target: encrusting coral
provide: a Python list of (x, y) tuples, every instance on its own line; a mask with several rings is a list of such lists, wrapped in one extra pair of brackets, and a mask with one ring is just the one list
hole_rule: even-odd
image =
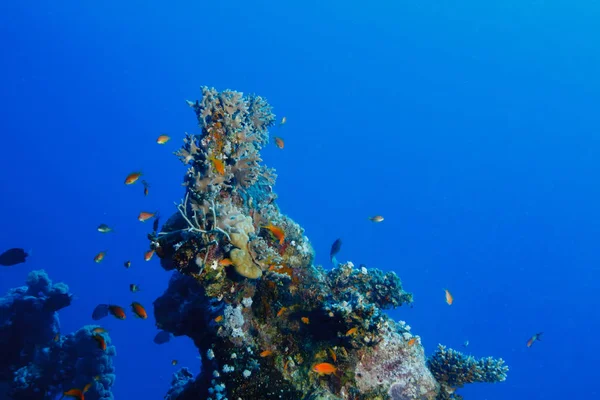
[(5, 395), (14, 400), (30, 400), (54, 398), (58, 395), (73, 388), (82, 388), (88, 384), (92, 383), (85, 395), (86, 400), (113, 399), (110, 389), (115, 379), (112, 358), (115, 354), (115, 348), (111, 344), (109, 334), (104, 335), (106, 350), (99, 349), (98, 343), (93, 338), (95, 326), (85, 326), (72, 334), (61, 335), (57, 311), (71, 304), (72, 296), (68, 287), (61, 283), (53, 284), (44, 270), (29, 272), (25, 286), (13, 289), (0, 299), (0, 379), (0, 387), (6, 388), (7, 393), (0, 392), (0, 399)]
[(427, 366), (419, 337), (411, 335), (409, 325), (393, 321), (382, 310), (412, 303), (412, 295), (404, 291), (397, 275), (342, 262), (329, 271), (313, 264), (314, 252), (301, 227), (281, 213), (275, 202), (275, 173), (261, 164), (260, 149), (268, 143), (268, 128), (276, 120), (264, 98), (227, 90), (222, 92), (203, 87), (201, 100), (187, 103), (197, 115), (200, 133), (187, 135), (183, 146), (176, 154), (188, 168), (184, 181), (186, 192), (174, 215), (163, 226), (161, 232), (150, 236), (151, 244), (166, 270), (176, 270), (165, 293), (154, 302), (154, 313), (160, 328), (177, 336), (190, 336), (198, 348), (202, 361), (202, 372), (194, 380), (186, 369), (174, 376), (173, 386), (167, 395), (169, 399), (360, 399), (433, 400), (440, 395), (440, 382)]

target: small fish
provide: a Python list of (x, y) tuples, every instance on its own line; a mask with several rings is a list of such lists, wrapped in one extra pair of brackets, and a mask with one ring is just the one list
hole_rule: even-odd
[(165, 331), (160, 331), (160, 332), (156, 334), (153, 340), (154, 342), (155, 343), (160, 345), (166, 343), (170, 341), (171, 335), (169, 332)]
[(281, 119), (280, 126), (284, 125), (287, 121), (287, 119), (285, 116)]
[(149, 189), (150, 185), (146, 180), (142, 180), (142, 182), (144, 189), (144, 195), (147, 196), (149, 192)]
[(369, 221), (370, 220), (377, 223), (384, 221), (384, 217), (379, 215), (375, 215), (377, 216), (369, 217)]
[(278, 317), (279, 317), (284, 314), (287, 310), (287, 308), (285, 307), (280, 307), (282, 308), (278, 311), (277, 316)]
[(212, 162), (213, 166), (217, 172), (221, 175), (224, 175), (225, 173), (225, 165), (223, 161), (219, 159), (218, 159), (213, 156), (208, 159)]
[(124, 182), (126, 185), (130, 185), (135, 183), (141, 177), (142, 173), (141, 171), (137, 172), (134, 172), (128, 175), (125, 180)]
[(224, 316), (220, 315), (218, 316), (213, 320), (217, 323), (220, 323), (223, 319), (223, 317)]
[(280, 228), (271, 224), (267, 224), (269, 225), (263, 226), (263, 228), (268, 230), (274, 237), (278, 239), (280, 245), (282, 245), (283, 244), (285, 239), (285, 235), (284, 231)]
[(19, 264), (25, 262), (28, 255), (23, 249), (19, 248), (13, 248), (6, 251), (0, 255), (0, 265), (5, 266), (11, 266)]
[(467, 340), (463, 343), (463, 347), (468, 347), (469, 345), (469, 340)]
[(146, 311), (143, 306), (140, 303), (136, 302), (132, 302), (131, 306), (132, 310), (136, 316), (142, 319), (147, 319), (147, 315)]
[(453, 297), (449, 291), (450, 290), (444, 289), (445, 293), (445, 298), (446, 302), (448, 305), (452, 305), (453, 303)]
[(156, 143), (159, 144), (166, 144), (171, 138), (167, 135), (161, 135), (157, 138)]
[(411, 338), (408, 342), (408, 346), (413, 346), (415, 343), (417, 339), (415, 337)]
[(147, 251), (144, 256), (145, 261), (150, 261), (152, 258), (155, 252), (156, 251), (152, 249), (148, 251)]
[(260, 353), (260, 357), (264, 357), (262, 358), (269, 356), (273, 354), (274, 353), (270, 350), (266, 350)]
[(535, 341), (541, 341), (541, 337), (543, 333), (544, 332), (540, 332), (535, 334), (526, 342), (527, 347), (531, 347)]
[(98, 231), (102, 233), (108, 233), (113, 231), (114, 230), (107, 225), (105, 224), (100, 224), (97, 228)]
[(139, 291), (140, 290), (138, 285), (133, 283), (129, 285), (130, 291), (133, 293), (135, 293)]
[(98, 304), (100, 305), (96, 306), (92, 314), (92, 319), (95, 320), (99, 320), (105, 317), (109, 314), (109, 305), (105, 304)]
[(63, 393), (63, 397), (67, 396), (76, 398), (76, 399), (80, 400), (84, 400), (84, 394), (82, 390), (78, 389), (70, 389), (70, 390)]
[(178, 360), (172, 360), (171, 364), (174, 366), (178, 364)]
[(336, 354), (333, 349), (329, 348), (328, 351), (329, 349), (330, 355), (331, 357), (335, 364), (336, 361), (337, 363), (337, 358)]
[(109, 304), (108, 309), (111, 315), (115, 316), (117, 319), (124, 320), (126, 317), (125, 311), (122, 307), (115, 305), (110, 305)]
[(283, 149), (285, 145), (284, 140), (280, 137), (274, 137), (275, 142), (276, 146), (280, 149)]
[(320, 363), (313, 366), (312, 371), (317, 373), (320, 375), (329, 375), (336, 372), (337, 368), (332, 364), (328, 363)]
[(342, 243), (341, 239), (338, 238), (332, 245), (330, 252), (330, 259), (332, 263), (337, 264), (335, 256), (339, 253), (340, 249), (341, 249)]
[(107, 347), (106, 342), (103, 336), (98, 334), (94, 335), (91, 337), (98, 343), (98, 347), (103, 351), (105, 351)]
[(219, 261), (219, 265), (224, 266), (229, 266), (233, 265), (232, 261), (228, 258), (225, 258)]
[(58, 333), (54, 336), (53, 340), (54, 342), (58, 342), (59, 341), (61, 336), (60, 333)]
[[(93, 383), (91, 382), (87, 384), (86, 384), (83, 389), (83, 393), (84, 393), (88, 392), (91, 387)], [(83, 400), (83, 396), (82, 399)]]
[(151, 212), (147, 212), (141, 211), (138, 217), (138, 221), (143, 222), (144, 222), (152, 218), (156, 215), (156, 212), (152, 213)]
[(103, 251), (99, 253), (94, 257), (94, 261), (97, 263), (98, 263), (102, 262), (105, 257), (106, 253), (107, 252)]
[(345, 336), (351, 336), (356, 334), (358, 330), (358, 327), (355, 327), (350, 329), (346, 332)]
[(125, 269), (126, 268), (130, 268), (131, 266), (131, 261), (128, 260), (124, 262)]
[(305, 324), (309, 324), (310, 322), (308, 317), (301, 317), (301, 321)]

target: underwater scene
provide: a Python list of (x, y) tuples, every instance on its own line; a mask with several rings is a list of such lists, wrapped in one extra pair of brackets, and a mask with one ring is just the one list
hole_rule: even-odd
[(600, 258), (596, 243), (600, 235), (600, 161), (600, 84), (599, 5), (562, 1), (353, 1), (225, 2), (134, 0), (97, 2), (41, 0), (0, 4), (1, 82), (0, 147), (1, 220), (0, 241), (0, 400), (117, 399), (216, 400), (413, 400), (600, 399), (598, 386)]

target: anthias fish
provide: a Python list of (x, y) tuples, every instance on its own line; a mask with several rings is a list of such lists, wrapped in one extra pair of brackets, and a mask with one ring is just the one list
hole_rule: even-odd
[(169, 332), (165, 331), (160, 331), (160, 332), (156, 334), (153, 340), (155, 344), (162, 344), (166, 343), (170, 341), (171, 335)]
[(140, 171), (138, 172), (134, 172), (129, 174), (126, 178), (124, 182), (126, 185), (130, 185), (133, 184), (138, 181), (138, 179), (142, 176), (142, 172)]
[(156, 143), (158, 144), (162, 144), (160, 145), (167, 143), (170, 139), (171, 138), (167, 135), (161, 135), (157, 138)]
[(132, 302), (131, 306), (132, 310), (137, 317), (143, 319), (147, 319), (147, 315), (146, 311), (142, 305), (138, 302)]
[(342, 243), (341, 239), (338, 238), (332, 245), (330, 252), (330, 259), (333, 263), (335, 259), (335, 257), (339, 252), (341, 249)]
[(531, 347), (535, 341), (541, 341), (541, 337), (543, 333), (544, 332), (540, 332), (535, 334), (526, 342), (527, 347)]
[(100, 224), (97, 228), (98, 231), (102, 233), (108, 233), (112, 231), (112, 228), (105, 224)]
[(380, 215), (376, 215), (376, 216), (369, 217), (369, 221), (370, 220), (377, 223), (382, 222), (384, 219), (384, 217)]
[(446, 302), (448, 305), (452, 305), (453, 303), (453, 297), (449, 291), (450, 290), (444, 289), (445, 293), (445, 298)]
[(6, 251), (0, 255), (0, 265), (5, 266), (11, 266), (19, 264), (25, 262), (28, 255), (23, 249), (19, 248), (13, 248)]
[(283, 149), (285, 145), (284, 140), (280, 137), (274, 137), (274, 140), (276, 145), (279, 149)]

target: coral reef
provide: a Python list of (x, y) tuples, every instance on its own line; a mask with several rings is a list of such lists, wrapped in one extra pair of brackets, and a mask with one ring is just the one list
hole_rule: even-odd
[(466, 384), (472, 383), (485, 382), (490, 383), (501, 382), (505, 380), (508, 369), (503, 360), (490, 357), (480, 359), (476, 359), (471, 356), (467, 356), (453, 349), (448, 349), (442, 345), (438, 345), (438, 350), (427, 360), (427, 366), (441, 386), (439, 400), (450, 399), (461, 399), (462, 397), (454, 394), (454, 390), (458, 387), (462, 387)]
[(97, 341), (92, 338), (94, 326), (85, 326), (73, 334), (61, 335), (57, 311), (71, 304), (72, 297), (67, 286), (61, 283), (53, 284), (44, 271), (32, 271), (27, 277), (26, 286), (12, 289), (0, 301), (0, 382), (6, 393), (1, 393), (13, 399), (31, 400), (53, 398), (65, 391), (91, 384), (85, 396), (87, 400), (113, 399), (110, 389), (114, 380), (114, 370), (111, 361), (116, 352), (107, 334), (103, 335), (107, 346), (105, 350), (100, 350)]
[(427, 367), (419, 337), (411, 335), (409, 325), (392, 321), (382, 310), (412, 303), (412, 295), (404, 290), (397, 275), (341, 262), (329, 271), (313, 264), (314, 252), (301, 227), (281, 212), (275, 202), (275, 173), (262, 165), (259, 151), (268, 141), (268, 128), (275, 118), (264, 98), (226, 90), (222, 92), (203, 87), (201, 100), (187, 103), (197, 115), (200, 133), (186, 135), (183, 147), (175, 154), (188, 168), (184, 178), (185, 196), (160, 232), (149, 236), (151, 249), (155, 250), (163, 268), (175, 271), (164, 294), (154, 302), (154, 314), (160, 328), (177, 336), (189, 336), (198, 348), (202, 361), (201, 374), (193, 380), (188, 370), (177, 372), (167, 398), (172, 399), (369, 399), (434, 400), (440, 393), (440, 384)]

